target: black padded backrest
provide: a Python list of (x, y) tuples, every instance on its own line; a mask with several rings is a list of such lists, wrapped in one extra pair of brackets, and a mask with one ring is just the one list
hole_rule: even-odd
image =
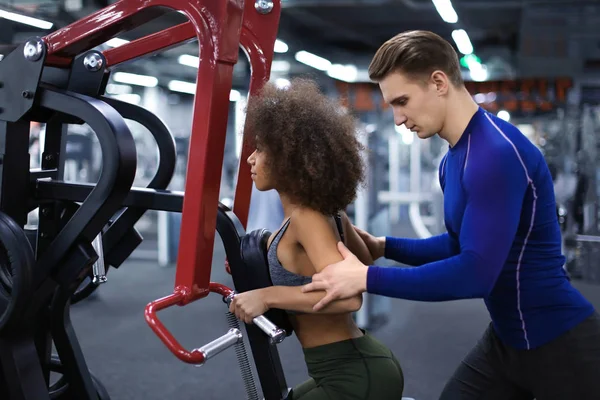
[[(250, 290), (264, 288), (273, 285), (270, 277), (269, 268), (267, 257), (267, 248), (268, 240), (272, 233), (265, 229), (259, 229), (250, 232), (241, 238), (240, 248), (242, 260), (246, 266), (251, 272), (247, 276), (252, 282), (246, 282)], [(271, 309), (264, 316), (280, 328), (285, 330), (288, 336), (294, 332), (291, 324), (285, 311), (278, 309)]]

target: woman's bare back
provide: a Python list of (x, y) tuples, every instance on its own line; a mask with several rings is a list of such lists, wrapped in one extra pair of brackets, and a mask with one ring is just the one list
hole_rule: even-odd
[[(290, 314), (290, 319), (302, 347), (309, 348), (362, 336), (362, 333), (353, 320), (352, 313), (345, 312), (337, 314), (312, 314), (308, 313)], [(287, 271), (299, 275), (309, 277), (316, 273), (317, 271), (306, 250), (300, 243), (295, 234), (296, 229), (287, 229), (280, 238), (277, 249), (277, 257), (280, 263)], [(356, 234), (349, 223), (346, 215), (344, 213), (342, 227), (347, 246), (356, 254), (364, 253), (364, 249), (357, 245)], [(327, 226), (335, 236), (336, 240), (341, 240), (334, 218), (321, 215), (323, 219), (327, 220)], [(306, 224), (310, 222), (306, 219), (292, 217), (289, 226), (293, 224)], [(269, 246), (277, 234), (276, 231), (269, 240)], [(333, 242), (333, 251), (338, 251)], [(316, 231), (314, 235), (320, 235)]]

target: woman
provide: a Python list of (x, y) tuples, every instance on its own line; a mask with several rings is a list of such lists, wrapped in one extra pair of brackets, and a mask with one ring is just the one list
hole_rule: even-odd
[(256, 150), (248, 159), (256, 189), (263, 191), (274, 189), (279, 193), (284, 212), (282, 227), (268, 240), (268, 257), (271, 276), (274, 286), (238, 294), (230, 306), (230, 311), (247, 323), (271, 308), (287, 310), (296, 334), (303, 349), (308, 371), (312, 379), (294, 388), (293, 400), (348, 399), (374, 400), (401, 399), (403, 390), (403, 375), (399, 363), (387, 347), (356, 326), (351, 314), (362, 306), (362, 296), (332, 303), (316, 314), (312, 307), (324, 296), (325, 292), (301, 293), (301, 287), (326, 266), (342, 260), (336, 244), (341, 240), (367, 265), (373, 262), (368, 249), (353, 228), (343, 210), (354, 200), (358, 186), (363, 178), (362, 146), (356, 137), (355, 119), (341, 110), (339, 105), (322, 94), (314, 82), (295, 79), (287, 89), (279, 89), (271, 84), (266, 85), (259, 95), (249, 100), (246, 123), (256, 138)]

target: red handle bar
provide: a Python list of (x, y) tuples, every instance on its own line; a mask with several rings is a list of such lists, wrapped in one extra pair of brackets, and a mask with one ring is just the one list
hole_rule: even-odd
[[(189, 302), (184, 300), (190, 297), (184, 288), (177, 288), (174, 293), (165, 297), (156, 300), (148, 304), (145, 309), (145, 318), (150, 327), (172, 353), (177, 357), (184, 362), (192, 364), (201, 364), (205, 362), (207, 357), (206, 352), (202, 349), (194, 349), (191, 351), (185, 350), (158, 318), (156, 314), (159, 311), (172, 306), (186, 304)], [(208, 291), (220, 294), (226, 297), (234, 293), (234, 291), (226, 286), (218, 283), (210, 282)], [(196, 300), (204, 296), (205, 293), (199, 293), (192, 301)], [(228, 347), (236, 343), (229, 343)]]

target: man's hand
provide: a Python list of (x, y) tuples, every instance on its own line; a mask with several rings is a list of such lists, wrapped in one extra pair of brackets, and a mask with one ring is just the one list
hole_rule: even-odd
[(308, 292), (322, 290), (326, 290), (326, 296), (317, 303), (313, 308), (315, 311), (319, 311), (332, 301), (342, 299), (347, 299), (366, 291), (368, 266), (364, 265), (354, 254), (350, 252), (342, 242), (338, 242), (338, 250), (345, 260), (327, 266), (319, 273), (313, 275), (312, 282), (302, 287), (302, 292)]
[(385, 252), (385, 245), (386, 237), (376, 237), (361, 229), (355, 226), (353, 226), (354, 229), (358, 234), (364, 242), (368, 249), (374, 261), (384, 256)]
[(235, 314), (237, 318), (248, 324), (251, 324), (254, 318), (267, 312), (269, 308), (263, 296), (263, 290), (259, 289), (236, 294), (230, 304), (229, 311)]

